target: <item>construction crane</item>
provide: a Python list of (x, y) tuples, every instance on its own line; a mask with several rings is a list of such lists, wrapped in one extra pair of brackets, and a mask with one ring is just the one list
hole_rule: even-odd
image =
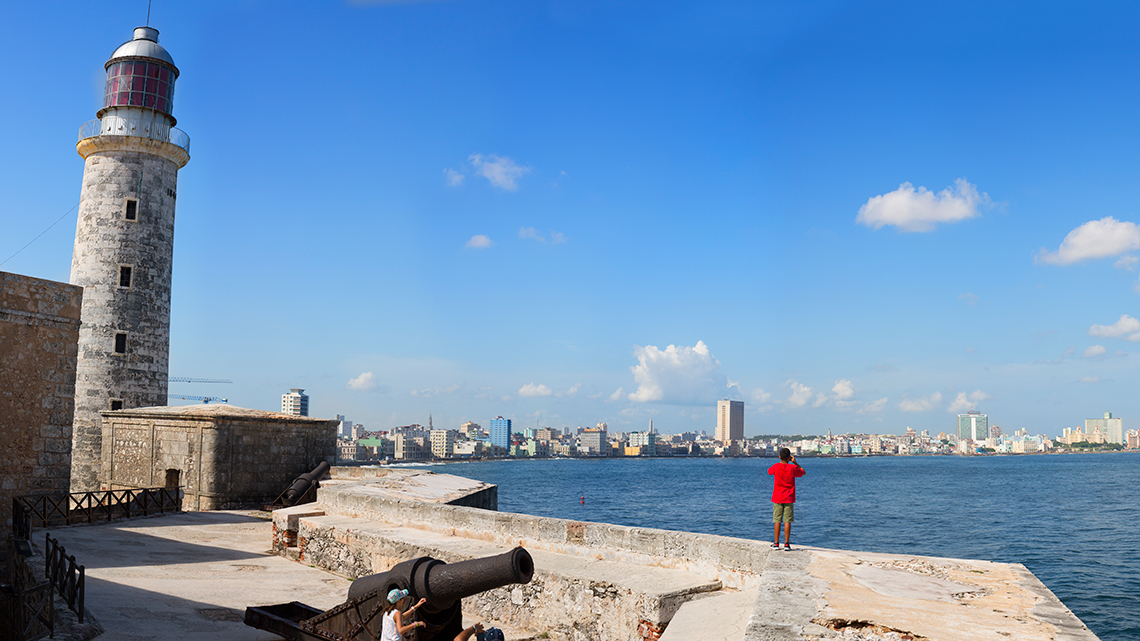
[(169, 377), (167, 382), (198, 383), (232, 384), (232, 381), (224, 379), (209, 379), (201, 378), (179, 377)]
[(200, 401), (203, 403), (209, 403), (214, 402), (227, 403), (229, 399), (217, 397), (201, 396), (186, 395), (168, 394), (169, 398), (184, 400)]

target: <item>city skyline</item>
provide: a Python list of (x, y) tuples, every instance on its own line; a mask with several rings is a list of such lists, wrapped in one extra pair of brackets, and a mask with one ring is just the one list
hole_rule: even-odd
[[(980, 409), (1009, 431), (1056, 434), (1110, 408), (1128, 423), (1140, 408), (1130, 391), (1140, 339), (1140, 210), (1134, 184), (1140, 133), (1131, 116), (1140, 14), (1132, 6), (1108, 5), (1075, 13), (1060, 7), (963, 3), (954, 7), (740, 4), (705, 7), (457, 2), (328, 4), (156, 6), (149, 22), (178, 61), (177, 125), (192, 135), (191, 162), (180, 173), (171, 301), (170, 375), (233, 379), (224, 389), (171, 383), (170, 394), (224, 394), (235, 405), (273, 411), (287, 388), (306, 388), (314, 416), (344, 415), (375, 430), (420, 421), (430, 413), (443, 428), (502, 415), (523, 425), (610, 425), (613, 431), (713, 431), (716, 399), (744, 400), (746, 434), (951, 430), (958, 414)], [(32, 53), (52, 73), (0, 139), (6, 150), (0, 179), (7, 201), (0, 270), (67, 282), (84, 164), (75, 149), (77, 129), (102, 105), (105, 60), (147, 16), (143, 2), (94, 16), (82, 5), (13, 7), (1, 46), (15, 60)], [(26, 86), (25, 72), (16, 64), (2, 71), (6, 87)]]

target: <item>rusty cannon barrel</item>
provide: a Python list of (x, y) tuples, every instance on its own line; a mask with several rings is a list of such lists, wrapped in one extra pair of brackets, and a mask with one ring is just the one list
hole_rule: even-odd
[(452, 641), (463, 630), (461, 599), (489, 590), (508, 585), (530, 583), (534, 572), (533, 560), (525, 549), (519, 547), (503, 554), (449, 564), (431, 557), (420, 557), (399, 563), (387, 572), (358, 578), (351, 585), (346, 602), (324, 612), (297, 602), (277, 605), (246, 608), (245, 625), (269, 631), (294, 641), (372, 641), (381, 637), (383, 622), (382, 607), (392, 589), (408, 590), (411, 605), (423, 598), (427, 601), (414, 615), (415, 620), (423, 621), (425, 626), (416, 630), (416, 641)]
[[(399, 563), (387, 572), (358, 578), (351, 584), (346, 605), (356, 612), (369, 612), (379, 602), (383, 603), (391, 589), (407, 589), (413, 605), (423, 597), (427, 601), (415, 615), (426, 624), (418, 633), (418, 641), (451, 640), (463, 630), (462, 622), (461, 599), (489, 590), (507, 585), (529, 583), (534, 573), (533, 559), (524, 548), (518, 547), (501, 555), (458, 562), (449, 564), (431, 557), (421, 557)], [(344, 634), (351, 630), (330, 618), (318, 624), (327, 631)], [(377, 617), (368, 627), (378, 626), (374, 630), (378, 636), (382, 621)], [(346, 617), (346, 624), (354, 617)]]
[(300, 475), (293, 483), (283, 494), (281, 498), (282, 502), (287, 506), (291, 506), (295, 504), (305, 496), (309, 491), (330, 468), (328, 461), (321, 461), (313, 471)]

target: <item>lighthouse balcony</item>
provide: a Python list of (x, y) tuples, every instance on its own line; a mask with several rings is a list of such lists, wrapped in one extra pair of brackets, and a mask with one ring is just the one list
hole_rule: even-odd
[(83, 124), (79, 131), (79, 142), (92, 138), (102, 136), (126, 136), (146, 138), (169, 143), (181, 148), (188, 154), (190, 146), (190, 138), (185, 132), (175, 127), (169, 126), (160, 119), (144, 118), (127, 118), (119, 116), (107, 115), (102, 118), (89, 121)]

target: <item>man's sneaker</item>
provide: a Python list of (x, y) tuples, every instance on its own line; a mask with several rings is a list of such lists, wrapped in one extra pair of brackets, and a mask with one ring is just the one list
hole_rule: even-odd
[(785, 544), (784, 549), (786, 551), (791, 551), (792, 549), (790, 545), (791, 544)]

